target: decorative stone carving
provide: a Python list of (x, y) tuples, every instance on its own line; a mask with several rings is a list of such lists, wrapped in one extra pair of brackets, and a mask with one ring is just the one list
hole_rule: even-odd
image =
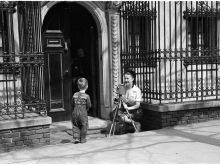
[(16, 2), (8, 1), (0, 1), (0, 9), (6, 9), (11, 12), (13, 13), (17, 10), (15, 10)]
[(203, 16), (207, 16), (211, 17), (216, 16), (216, 18), (219, 13), (220, 13), (219, 4), (217, 1), (216, 5), (218, 6), (212, 6), (211, 4), (201, 1), (199, 2), (194, 5), (190, 7), (186, 7), (188, 8), (183, 12), (184, 16), (184, 18), (190, 17), (192, 16), (196, 16), (200, 17)]
[(109, 10), (114, 10), (118, 11), (122, 3), (121, 1), (108, 1), (110, 2), (106, 2), (106, 9)]
[(1, 1), (0, 4), (0, 8), (14, 8), (16, 4), (15, 2), (7, 1)]
[(119, 16), (115, 15), (114, 15), (110, 17), (111, 19), (111, 33), (112, 49), (112, 64), (113, 86), (113, 97), (116, 97), (116, 89), (119, 83), (119, 65), (120, 59), (119, 57), (120, 53), (120, 49), (119, 32)]

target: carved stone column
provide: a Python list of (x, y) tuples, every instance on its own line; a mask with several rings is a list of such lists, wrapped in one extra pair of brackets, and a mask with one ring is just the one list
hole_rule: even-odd
[(121, 5), (122, 2), (112, 1), (110, 2), (106, 2), (106, 7), (108, 15), (109, 22), (109, 40), (110, 46), (109, 44), (110, 51), (111, 67), (112, 89), (112, 94), (113, 98), (116, 97), (116, 89), (118, 85), (120, 82), (120, 20), (119, 9)]

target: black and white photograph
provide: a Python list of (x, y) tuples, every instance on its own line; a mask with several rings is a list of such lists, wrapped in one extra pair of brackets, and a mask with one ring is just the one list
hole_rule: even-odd
[(104, 1), (69, 0), (43, 1), (16, 1), (0, 1), (0, 164), (220, 164), (220, 1)]

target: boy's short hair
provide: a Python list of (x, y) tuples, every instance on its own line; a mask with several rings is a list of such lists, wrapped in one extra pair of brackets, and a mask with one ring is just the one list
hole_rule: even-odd
[(78, 88), (81, 90), (87, 89), (85, 88), (88, 86), (88, 82), (86, 78), (79, 78), (77, 82)]

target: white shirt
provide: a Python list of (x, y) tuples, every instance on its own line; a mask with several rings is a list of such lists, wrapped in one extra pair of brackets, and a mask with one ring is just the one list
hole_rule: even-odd
[(135, 84), (131, 89), (127, 90), (125, 96), (128, 102), (127, 103), (127, 104), (129, 107), (135, 105), (137, 101), (138, 102), (141, 102), (142, 100), (142, 96), (141, 91)]

